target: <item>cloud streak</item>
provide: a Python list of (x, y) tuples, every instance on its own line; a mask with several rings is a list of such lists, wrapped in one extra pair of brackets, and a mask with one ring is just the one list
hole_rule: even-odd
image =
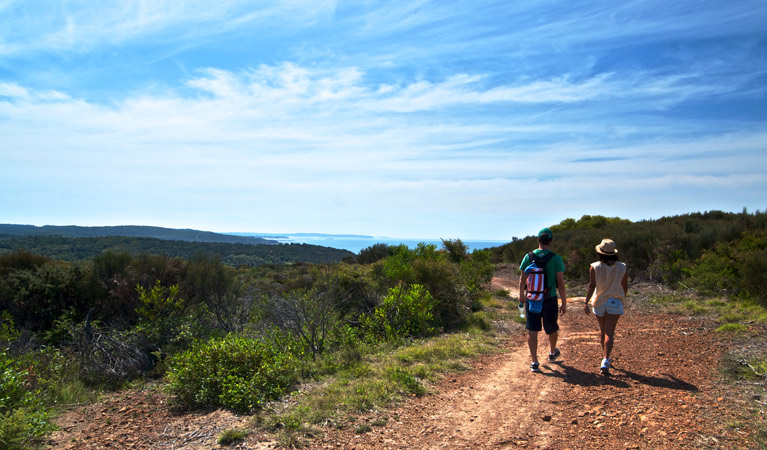
[[(48, 3), (11, 1), (0, 4), (0, 193), (6, 222), (106, 224), (138, 223), (223, 230), (282, 232), (289, 230), (429, 237), (507, 238), (582, 214), (622, 215), (634, 219), (709, 209), (762, 208), (767, 188), (766, 59), (767, 35), (759, 19), (767, 19), (767, 9), (758, 2), (666, 5), (656, 1), (578, 4), (483, 2), (220, 2), (213, 9), (200, 2), (118, 2), (105, 9), (81, 2)], [(533, 219), (524, 210), (531, 200), (547, 205), (545, 213)]]

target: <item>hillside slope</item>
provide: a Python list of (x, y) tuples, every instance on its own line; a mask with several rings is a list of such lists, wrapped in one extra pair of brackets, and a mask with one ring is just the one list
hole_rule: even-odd
[[(554, 449), (736, 449), (755, 448), (755, 430), (750, 428), (753, 399), (764, 395), (764, 385), (749, 390), (722, 380), (717, 369), (723, 354), (734, 344), (713, 331), (717, 324), (707, 318), (665, 314), (646, 308), (648, 296), (660, 290), (655, 285), (632, 286), (626, 315), (618, 327), (613, 375), (607, 378), (598, 373), (599, 349), (595, 320), (583, 313), (583, 298), (573, 298), (568, 312), (561, 320), (561, 361), (543, 364), (541, 374), (529, 373), (529, 358), (522, 324), (505, 323), (507, 351), (477, 359), (469, 371), (445, 377), (426, 397), (412, 398), (388, 411), (372, 412), (358, 419), (358, 424), (374, 424), (367, 433), (359, 434), (352, 423), (342, 429), (328, 428), (306, 448), (329, 449)], [(170, 448), (192, 450), (217, 448), (216, 439), (224, 430), (248, 426), (249, 418), (221, 411), (180, 414), (169, 409), (161, 391), (145, 390), (113, 395), (100, 404), (82, 407), (60, 417), (61, 430), (55, 433), (51, 441), (52, 448), (72, 450), (96, 448)], [(276, 449), (273, 436), (256, 430), (237, 449)], [(495, 277), (493, 289), (510, 289), (516, 281), (509, 276)], [(750, 345), (765, 345), (765, 331), (756, 323)]]

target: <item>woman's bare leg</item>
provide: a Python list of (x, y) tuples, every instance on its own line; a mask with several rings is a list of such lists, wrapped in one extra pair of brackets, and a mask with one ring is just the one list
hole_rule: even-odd
[(609, 359), (613, 349), (614, 343), (614, 336), (616, 328), (620, 315), (610, 314), (609, 313), (602, 319), (604, 324), (600, 324), (600, 328), (602, 329), (602, 335), (604, 358)]

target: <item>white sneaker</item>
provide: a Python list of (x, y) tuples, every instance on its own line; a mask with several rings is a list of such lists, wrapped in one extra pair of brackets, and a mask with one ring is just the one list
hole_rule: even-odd
[(611, 366), (611, 360), (605, 357), (602, 361), (601, 365), (600, 370), (603, 374), (609, 374), (609, 370)]

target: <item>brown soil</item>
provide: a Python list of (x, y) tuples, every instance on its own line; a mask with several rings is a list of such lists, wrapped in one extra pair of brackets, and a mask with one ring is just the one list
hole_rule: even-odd
[[(598, 449), (720, 449), (753, 448), (753, 431), (743, 424), (744, 415), (753, 414), (753, 402), (764, 398), (764, 385), (747, 391), (738, 385), (722, 381), (717, 368), (728, 345), (713, 330), (719, 325), (709, 319), (648, 312), (643, 300), (652, 286), (629, 288), (643, 292), (627, 301), (626, 314), (618, 324), (611, 376), (599, 374), (600, 350), (595, 319), (583, 313), (583, 297), (570, 298), (567, 315), (560, 318), (560, 359), (552, 363), (546, 362), (546, 338), (541, 332), (539, 349), (542, 373), (530, 373), (530, 358), (522, 325), (511, 323), (502, 328), (510, 330), (505, 352), (476, 359), (471, 370), (447, 377), (431, 388), (431, 394), (408, 400), (386, 412), (360, 417), (358, 424), (340, 429), (327, 429), (306, 446), (312, 449)], [(157, 390), (146, 389), (111, 395), (100, 403), (73, 409), (59, 418), (60, 429), (51, 437), (51, 449), (179, 449), (192, 450), (221, 448), (215, 441), (223, 430), (248, 427), (249, 419), (223, 411), (180, 413), (166, 407), (167, 399)], [(251, 449), (276, 448), (274, 438), (256, 430), (245, 441), (228, 448)], [(505, 288), (514, 295), (515, 276), (501, 271), (493, 281), (493, 289)], [(358, 425), (368, 423), (368, 432), (357, 433)]]

